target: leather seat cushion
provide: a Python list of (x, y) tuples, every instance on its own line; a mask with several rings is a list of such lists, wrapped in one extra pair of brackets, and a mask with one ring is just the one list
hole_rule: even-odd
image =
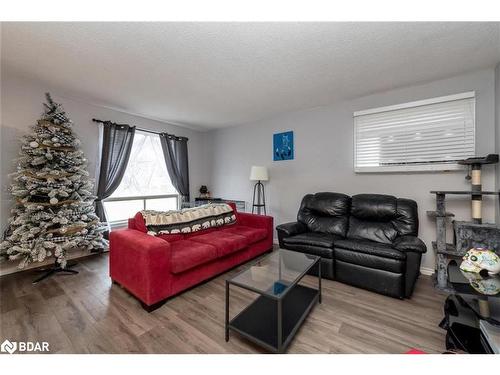
[(218, 231), (205, 234), (191, 237), (190, 240), (194, 242), (198, 242), (214, 246), (217, 250), (217, 257), (222, 257), (233, 253), (243, 249), (249, 245), (249, 240), (245, 237), (240, 235), (229, 233), (224, 233), (220, 231)]
[(319, 256), (323, 258), (329, 259), (333, 259), (333, 249), (331, 248), (322, 247), (310, 245), (302, 244), (287, 244), (285, 243), (282, 248), (292, 250), (299, 252)]
[(245, 237), (249, 241), (248, 244), (252, 244), (262, 240), (267, 237), (267, 230), (263, 228), (254, 228), (246, 226), (240, 225), (234, 225), (227, 228), (224, 228), (219, 231), (219, 233), (227, 233), (239, 235)]
[(338, 248), (334, 248), (334, 257), (336, 262), (341, 261), (352, 264), (360, 265), (365, 267), (370, 268), (388, 271), (396, 273), (403, 273), (405, 268), (405, 264), (404, 260), (395, 259), (383, 257), (376, 255), (344, 249)]
[(352, 251), (374, 255), (379, 257), (386, 258), (401, 260), (406, 260), (406, 254), (393, 248), (391, 245), (371, 241), (361, 240), (356, 240), (346, 239), (344, 240), (339, 240), (335, 241), (335, 248), (347, 249)]
[(304, 245), (309, 245), (313, 246), (329, 248), (333, 248), (335, 239), (340, 239), (341, 237), (329, 234), (313, 232), (308, 232), (284, 238), (283, 241), (285, 244)]
[(217, 259), (217, 250), (214, 246), (189, 240), (180, 240), (171, 243), (171, 267), (172, 273), (177, 274), (214, 260)]

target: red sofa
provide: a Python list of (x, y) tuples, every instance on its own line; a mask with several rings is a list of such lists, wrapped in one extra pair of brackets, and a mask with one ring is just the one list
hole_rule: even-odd
[(140, 300), (146, 310), (151, 311), (162, 305), (168, 298), (273, 249), (273, 217), (236, 212), (236, 207), (232, 205), (237, 218), (236, 224), (209, 229), (187, 234), (176, 234), (153, 236), (148, 234), (142, 215), (138, 213), (133, 219), (129, 219), (128, 229), (117, 230), (110, 233), (110, 276), (113, 281), (119, 284)]

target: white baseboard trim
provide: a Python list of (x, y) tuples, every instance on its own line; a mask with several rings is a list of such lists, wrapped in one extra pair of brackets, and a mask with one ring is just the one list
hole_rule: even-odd
[[(51, 257), (41, 262), (35, 262), (31, 263), (22, 269), (18, 268), (18, 261), (9, 261), (3, 262), (0, 266), (0, 277), (20, 272), (22, 272), (51, 265), (55, 264), (54, 263), (54, 259), (55, 258)], [(77, 249), (79, 250), (75, 250), (70, 254), (68, 254), (67, 259), (68, 261), (72, 260), (75, 261), (91, 256), (97, 255), (100, 253), (91, 253), (87, 250), (81, 250)], [(109, 251), (109, 249), (106, 249), (102, 252), (105, 253)]]
[[(423, 267), (420, 268), (420, 272), (423, 276), (424, 275), (430, 276), (434, 274), (435, 270), (431, 268)], [(273, 239), (273, 244), (275, 245), (279, 245), (278, 240), (279, 239), (275, 239), (277, 238)]]
[(421, 267), (420, 270), (421, 274), (429, 276), (433, 275), (435, 271), (434, 269), (425, 267)]

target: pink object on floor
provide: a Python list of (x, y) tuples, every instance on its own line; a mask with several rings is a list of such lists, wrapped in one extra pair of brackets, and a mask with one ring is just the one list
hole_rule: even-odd
[(427, 353), (417, 349), (413, 348), (411, 349), (404, 354), (427, 354)]

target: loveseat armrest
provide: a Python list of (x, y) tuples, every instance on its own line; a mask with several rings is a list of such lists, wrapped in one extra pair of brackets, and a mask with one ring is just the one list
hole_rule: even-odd
[(242, 225), (257, 228), (261, 228), (268, 229), (270, 234), (272, 235), (273, 227), (273, 216), (259, 215), (255, 214), (238, 212), (237, 217), (238, 222)]
[(409, 235), (404, 235), (396, 238), (393, 243), (393, 247), (398, 250), (404, 252), (409, 252), (426, 253), (427, 249), (426, 245), (422, 240), (415, 236)]
[(164, 299), (170, 294), (171, 286), (171, 247), (168, 242), (160, 238), (155, 237), (134, 229), (113, 230), (110, 234), (110, 275), (113, 281), (117, 282), (147, 305), (152, 305)]
[(276, 227), (277, 232), (282, 232), (282, 233), (287, 236), (287, 237), (306, 232), (307, 228), (305, 225), (299, 222), (290, 222), (288, 223), (281, 224)]
[(303, 224), (299, 222), (290, 222), (288, 223), (281, 224), (276, 227), (277, 232), (279, 244), (281, 248), (285, 248), (283, 241), (283, 239), (291, 236), (306, 232), (307, 231), (307, 227)]

